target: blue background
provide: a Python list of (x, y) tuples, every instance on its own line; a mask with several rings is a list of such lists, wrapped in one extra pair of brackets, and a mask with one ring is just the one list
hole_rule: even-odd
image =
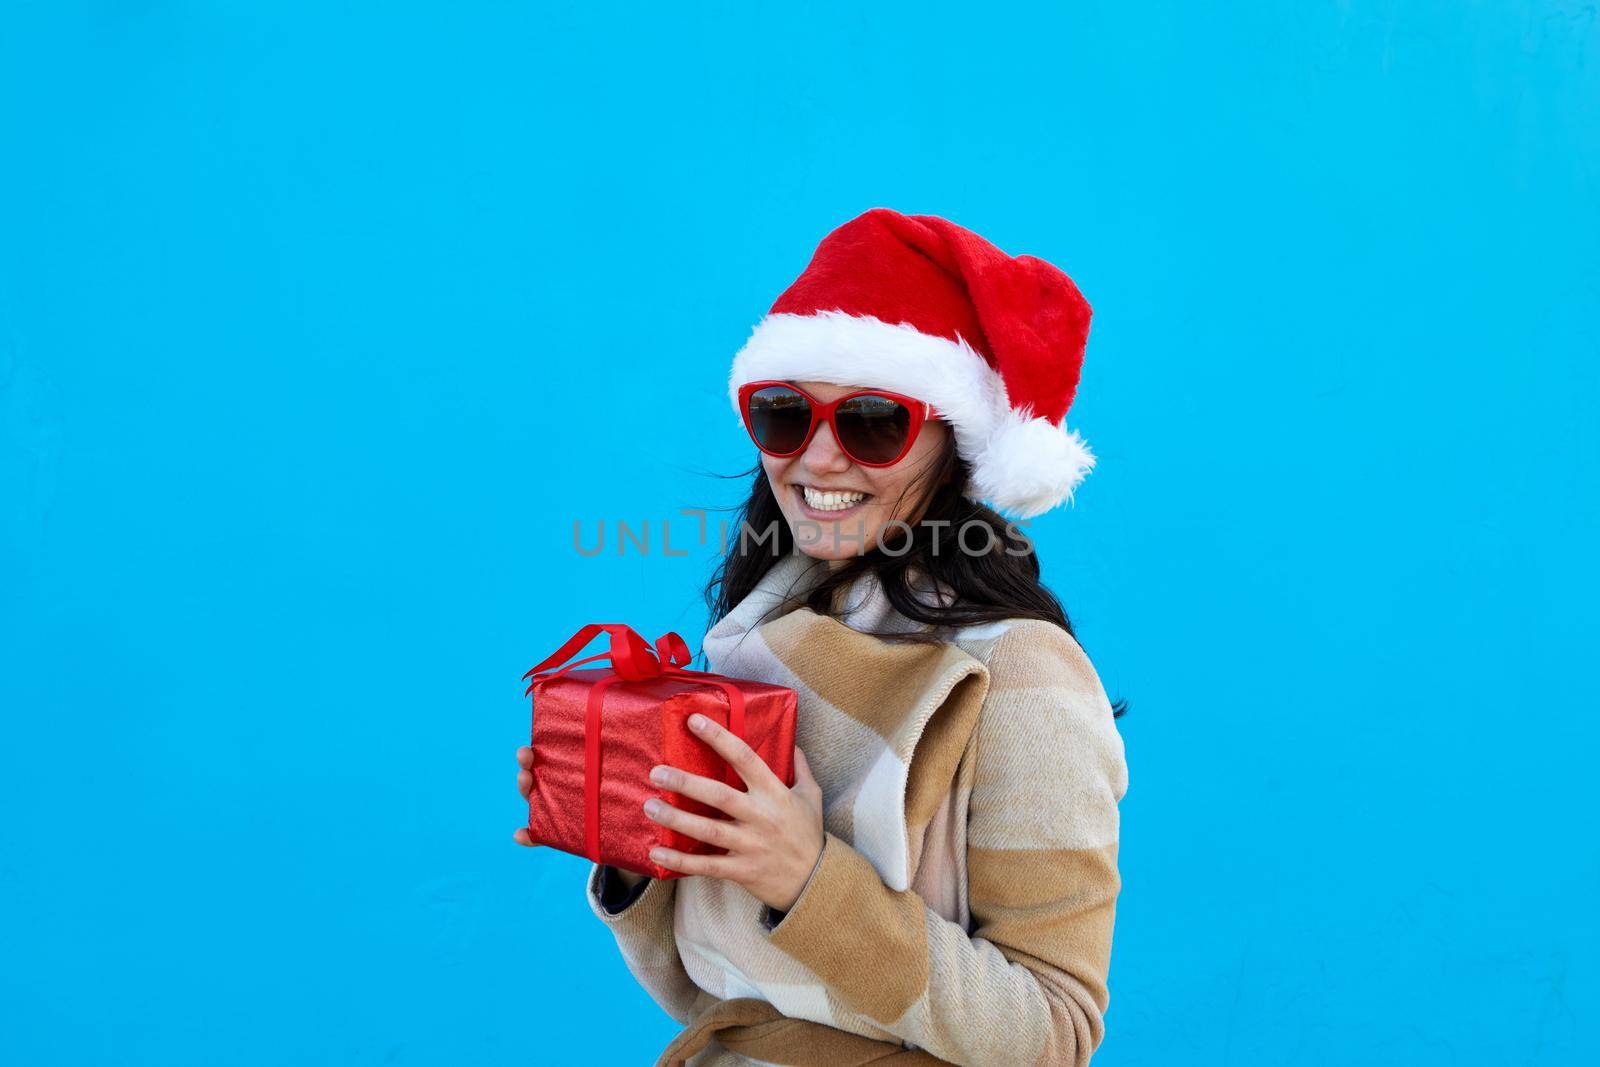
[[(514, 749), (527, 730), (518, 675), (583, 621), (612, 619), (700, 638), (710, 552), (678, 509), (735, 502), (753, 454), (723, 400), (730, 356), (828, 230), (872, 205), (939, 214), (1070, 271), (1097, 308), (1084, 383), (1072, 418), (1102, 458), (1074, 507), (1033, 523), (1046, 566), (1111, 694), (1129, 697), (1123, 873), (1104, 1064), (1578, 1063), (1600, 1053), (1581, 1005), (1600, 1003), (1594, 624), (1600, 314), (1600, 30), (1592, 3), (1306, 2), (1260, 10), (1179, 3), (764, 5), (133, 3), (8, 3), (0, 36), (0, 854), (0, 1058), (14, 1064), (565, 1063), (598, 1038), (617, 1063), (647, 1063), (677, 1028), (639, 991), (582, 899), (583, 860), (515, 848)], [(572, 526), (651, 522), (651, 553), (577, 555)]]

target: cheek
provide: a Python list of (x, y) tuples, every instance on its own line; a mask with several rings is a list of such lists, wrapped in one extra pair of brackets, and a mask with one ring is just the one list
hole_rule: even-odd
[(783, 487), (786, 474), (789, 467), (795, 460), (791, 458), (775, 458), (762, 454), (762, 464), (769, 484), (782, 507), (787, 507), (787, 494)]
[(910, 462), (903, 462), (894, 468), (870, 471), (863, 487), (873, 494), (873, 504), (878, 513), (878, 521), (884, 522), (896, 517), (902, 517), (912, 509), (914, 502), (909, 498), (912, 494), (912, 481), (915, 465)]
[(892, 468), (872, 471), (870, 490), (876, 495), (883, 511), (882, 520), (886, 522), (892, 518), (909, 519), (917, 510), (923, 497), (931, 491), (931, 467), (937, 462), (943, 442), (937, 434), (924, 433), (904, 460)]

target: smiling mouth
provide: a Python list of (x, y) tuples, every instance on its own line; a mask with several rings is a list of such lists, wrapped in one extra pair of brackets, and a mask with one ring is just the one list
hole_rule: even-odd
[(830, 517), (835, 517), (855, 510), (871, 498), (871, 494), (859, 491), (818, 491), (809, 486), (797, 485), (795, 489), (797, 498), (807, 511)]

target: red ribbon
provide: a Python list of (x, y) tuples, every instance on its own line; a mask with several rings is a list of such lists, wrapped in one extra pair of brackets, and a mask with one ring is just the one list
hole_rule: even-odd
[[(745, 701), (743, 691), (731, 680), (713, 673), (682, 669), (692, 659), (686, 642), (674, 631), (659, 636), (653, 650), (637, 632), (623, 624), (588, 624), (522, 677), (530, 683), (524, 695), (532, 695), (538, 687), (585, 663), (607, 659), (612, 671), (595, 682), (588, 693), (585, 724), (585, 854), (593, 861), (599, 863), (599, 809), (601, 766), (601, 715), (604, 692), (614, 684), (672, 677), (701, 682), (723, 689), (729, 704), (728, 730), (743, 740), (745, 728)], [(565, 662), (603, 631), (610, 636), (609, 651), (570, 662)], [(732, 766), (725, 767), (724, 780), (735, 789), (743, 786)]]

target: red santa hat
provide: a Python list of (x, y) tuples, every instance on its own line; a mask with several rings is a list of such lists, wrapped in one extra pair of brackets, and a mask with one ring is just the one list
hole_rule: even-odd
[(891, 390), (926, 400), (953, 429), (958, 451), (972, 467), (966, 495), (1022, 517), (1032, 517), (1068, 501), (1096, 461), (1086, 444), (1064, 421), (1077, 390), (1091, 316), (1090, 306), (1067, 274), (1040, 258), (1007, 255), (980, 236), (936, 215), (906, 215), (880, 206), (867, 211), (827, 234), (801, 276), (778, 297), (734, 359), (728, 390), (737, 410), (739, 386), (757, 380), (817, 381)]

